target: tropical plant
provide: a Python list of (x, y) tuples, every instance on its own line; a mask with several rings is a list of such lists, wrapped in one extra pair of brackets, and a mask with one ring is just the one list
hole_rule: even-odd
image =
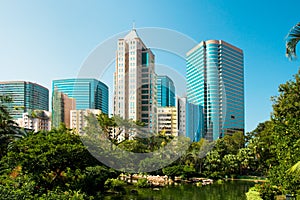
[(27, 132), (26, 132), (17, 126), (17, 124), (13, 119), (9, 113), (7, 105), (8, 104), (12, 102), (12, 98), (9, 96), (0, 96), (0, 158), (4, 156), (6, 154), (9, 144), (16, 139), (22, 138), (27, 135)]
[(296, 48), (298, 41), (299, 43), (300, 37), (300, 23), (297, 23), (289, 32), (286, 38), (286, 56), (290, 59), (296, 58)]
[(299, 161), (289, 169), (289, 171), (290, 173), (295, 174), (300, 176), (300, 161)]

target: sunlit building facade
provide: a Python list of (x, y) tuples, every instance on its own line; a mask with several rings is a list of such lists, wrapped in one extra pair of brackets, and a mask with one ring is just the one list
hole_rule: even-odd
[(84, 109), (82, 110), (71, 110), (70, 113), (70, 128), (75, 130), (78, 134), (83, 135), (85, 134), (85, 132), (84, 128), (88, 126), (88, 121), (87, 123), (86, 117), (90, 114), (97, 115), (101, 114), (101, 110), (97, 109)]
[(187, 97), (177, 97), (177, 114), (178, 118), (177, 122), (178, 126), (178, 135), (183, 136), (190, 138), (190, 141), (194, 142), (198, 142), (203, 136), (204, 123), (203, 108), (201, 105), (197, 105), (192, 103), (187, 102)]
[(155, 61), (155, 57), (151, 50), (146, 46), (138, 35), (135, 29), (132, 29), (125, 37), (118, 40), (116, 56), (116, 70), (114, 74), (114, 115), (117, 115), (124, 119), (129, 119), (145, 123), (145, 131), (153, 133), (157, 133), (157, 103), (156, 86)]
[(58, 126), (62, 123), (68, 128), (70, 128), (70, 111), (76, 109), (76, 101), (74, 98), (70, 98), (68, 95), (58, 91), (56, 87), (53, 92), (52, 99), (52, 126), (55, 127), (60, 127)]
[(8, 96), (12, 98), (12, 102), (6, 104), (8, 108), (9, 114), (15, 119), (23, 117), (23, 113), (27, 112), (31, 110), (42, 110), (49, 111), (49, 90), (46, 88), (36, 83), (29, 82), (25, 81), (6, 81), (4, 82), (0, 82), (0, 96)]
[(34, 110), (25, 113), (24, 112), (22, 118), (18, 118), (16, 121), (19, 126), (26, 129), (36, 131), (34, 132), (43, 131), (47, 131), (51, 130), (51, 114), (49, 111), (39, 110)]
[(210, 40), (206, 41), (203, 41), (192, 49), (187, 54), (187, 101), (196, 105), (201, 105), (203, 109), (204, 122), (203, 137), (211, 141), (220, 138), (227, 134), (232, 134), (237, 131), (244, 131), (244, 72), (243, 51), (240, 49), (232, 45), (221, 40)]
[(158, 107), (166, 107), (175, 106), (175, 87), (173, 82), (172, 79), (165, 75), (158, 75), (157, 78), (157, 103)]
[(168, 107), (158, 107), (158, 114), (157, 112), (158, 118), (158, 130), (159, 132), (167, 135), (178, 136), (177, 121), (177, 111), (176, 107), (172, 106)]
[(56, 91), (61, 92), (65, 94), (70, 98), (74, 98), (76, 101), (76, 109), (100, 109), (103, 113), (108, 114), (109, 103), (108, 102), (108, 89), (107, 85), (98, 80), (94, 79), (84, 78), (75, 78), (71, 79), (67, 79), (55, 80), (52, 83), (52, 92)]

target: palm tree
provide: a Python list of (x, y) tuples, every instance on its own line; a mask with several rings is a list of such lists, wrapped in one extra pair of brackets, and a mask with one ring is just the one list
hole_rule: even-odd
[(300, 175), (300, 162), (299, 160), (296, 164), (291, 167), (288, 171), (293, 174), (298, 175)]
[[(300, 39), (300, 22), (298, 22), (289, 32), (286, 38), (286, 56), (291, 60), (294, 58), (296, 58), (296, 47)], [(291, 173), (300, 175), (300, 162), (299, 160), (296, 164), (291, 167), (288, 171)]]
[(292, 28), (289, 32), (286, 38), (286, 55), (291, 61), (294, 58), (296, 58), (296, 48), (298, 41), (299, 43), (300, 37), (300, 22), (293, 27)]

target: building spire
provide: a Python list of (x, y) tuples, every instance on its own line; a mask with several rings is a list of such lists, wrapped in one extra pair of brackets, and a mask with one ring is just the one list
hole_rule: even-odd
[(133, 20), (132, 26), (132, 30), (135, 30), (135, 21)]

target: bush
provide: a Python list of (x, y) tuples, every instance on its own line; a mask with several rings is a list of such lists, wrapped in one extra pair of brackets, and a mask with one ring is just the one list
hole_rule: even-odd
[(260, 193), (257, 191), (256, 191), (255, 187), (251, 187), (253, 188), (250, 188), (248, 192), (246, 194), (247, 200), (264, 200), (260, 197)]
[(271, 200), (275, 199), (276, 194), (277, 195), (280, 195), (282, 193), (278, 187), (276, 186), (274, 186), (268, 183), (262, 183), (264, 184), (259, 184), (255, 185), (255, 191), (259, 192), (259, 193), (262, 198), (262, 199), (266, 199)]
[(149, 184), (147, 179), (145, 178), (141, 178), (143, 179), (138, 179), (138, 180), (136, 184), (137, 187), (142, 188), (146, 188), (150, 187), (150, 184)]
[(108, 191), (109, 190), (116, 192), (121, 192), (121, 193), (125, 192), (125, 188), (123, 187), (127, 184), (125, 182), (118, 179), (117, 179), (111, 178), (113, 179), (107, 179), (105, 182), (105, 187)]

